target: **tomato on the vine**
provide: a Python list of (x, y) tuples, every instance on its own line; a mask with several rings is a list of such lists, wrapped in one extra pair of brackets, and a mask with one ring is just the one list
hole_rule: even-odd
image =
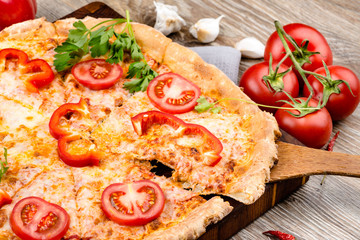
[[(287, 42), (296, 59), (297, 59), (304, 70), (312, 71), (323, 66), (322, 60), (328, 65), (332, 65), (333, 61), (333, 57), (332, 52), (324, 36), (318, 31), (312, 27), (304, 24), (298, 23), (287, 24), (283, 27), (286, 33), (292, 37), (300, 47), (303, 50), (301, 55), (298, 51), (294, 52), (294, 48), (287, 39)], [(276, 31), (271, 35), (267, 41), (265, 48), (264, 56), (264, 60), (267, 61), (270, 59), (270, 52), (274, 62), (279, 62), (285, 55), (285, 50), (283, 45)], [(289, 56), (284, 62), (284, 64), (289, 66), (293, 65), (293, 64)], [(320, 54), (312, 54), (317, 51)], [(308, 40), (308, 44), (306, 46), (306, 40)]]
[[(284, 103), (276, 101), (283, 100), (287, 100), (288, 98), (285, 93), (281, 92), (275, 92), (273, 88), (269, 89), (262, 77), (269, 74), (269, 62), (262, 62), (254, 65), (247, 69), (242, 76), (240, 80), (239, 86), (243, 88), (244, 93), (250, 97), (254, 102), (261, 104), (273, 106), (280, 106)], [(293, 97), (297, 97), (299, 93), (299, 84), (296, 76), (294, 72), (291, 70), (282, 77), (283, 85), (283, 90), (290, 94)], [(281, 64), (278, 70), (278, 74), (279, 73), (285, 72), (289, 67), (283, 64)], [(275, 113), (276, 109), (274, 108), (265, 108), (261, 107), (262, 109), (270, 112)], [(280, 83), (281, 79), (276, 79), (276, 83)], [(273, 69), (276, 69), (276, 64), (272, 64)]]
[[(360, 100), (360, 82), (354, 72), (347, 68), (342, 66), (332, 65), (334, 66), (328, 66), (328, 68), (332, 81), (323, 83), (326, 85), (325, 94), (326, 94), (327, 89), (336, 91), (335, 93), (331, 94), (325, 107), (329, 112), (331, 116), (334, 121), (343, 119), (347, 117), (353, 113), (359, 104)], [(312, 97), (318, 100), (318, 101), (323, 98), (323, 92), (324, 88), (323, 84), (312, 75), (307, 78), (314, 91), (314, 96)], [(326, 76), (326, 71), (324, 67), (323, 67), (316, 70), (315, 73)], [(303, 95), (307, 97), (310, 93), (307, 87), (304, 85)], [(347, 85), (343, 82), (338, 82), (335, 80), (344, 80), (349, 84), (351, 91), (349, 89)]]
[(0, 30), (1, 30), (13, 24), (27, 20), (34, 19), (37, 9), (36, 0), (0, 0), (0, 7), (1, 11), (0, 18)]
[[(279, 127), (297, 139), (305, 145), (309, 147), (316, 148), (321, 148), (329, 141), (332, 131), (333, 124), (329, 113), (325, 108), (321, 108), (321, 109), (309, 114), (302, 117), (296, 117), (292, 116), (289, 112), (295, 114), (299, 114), (298, 110), (293, 109), (289, 110), (284, 109), (280, 109), (276, 112), (275, 117), (279, 125)], [(316, 107), (318, 104), (317, 100), (311, 99), (309, 103), (310, 107)], [(291, 108), (290, 104), (285, 104), (281, 107), (287, 108)], [(306, 98), (302, 98), (300, 99), (306, 100)], [(298, 98), (294, 100), (299, 101)]]

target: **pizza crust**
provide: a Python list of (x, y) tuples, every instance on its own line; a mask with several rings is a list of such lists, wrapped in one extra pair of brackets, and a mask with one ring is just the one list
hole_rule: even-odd
[(185, 219), (174, 226), (166, 229), (160, 229), (153, 233), (145, 237), (144, 240), (181, 240), (185, 239), (190, 240), (199, 238), (206, 230), (206, 226), (212, 223), (216, 223), (220, 220), (224, 218), (227, 214), (231, 212), (232, 208), (228, 202), (224, 202), (220, 197), (213, 197), (194, 211), (189, 214)]
[(40, 18), (14, 24), (4, 29), (0, 33), (0, 41), (9, 40), (26, 40), (43, 39), (47, 39), (56, 36), (55, 28), (53, 24), (49, 22), (44, 18)]

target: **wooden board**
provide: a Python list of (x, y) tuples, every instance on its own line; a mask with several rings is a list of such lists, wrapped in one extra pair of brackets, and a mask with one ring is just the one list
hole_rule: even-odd
[[(267, 184), (265, 192), (260, 199), (258, 199), (253, 205), (245, 205), (230, 198), (222, 197), (227, 201), (229, 201), (234, 208), (230, 214), (222, 220), (216, 224), (213, 224), (207, 227), (207, 231), (198, 239), (205, 240), (224, 240), (229, 238), (238, 232), (259, 217), (276, 204), (289, 196), (307, 182), (308, 177), (299, 177), (301, 178), (296, 178), (273, 183)], [(62, 19), (72, 17), (79, 18), (84, 18), (85, 16), (115, 18), (123, 17), (104, 3), (97, 2), (93, 2), (61, 18)]]

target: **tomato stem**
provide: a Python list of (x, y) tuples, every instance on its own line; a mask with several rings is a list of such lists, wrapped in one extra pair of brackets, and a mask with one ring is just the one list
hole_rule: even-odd
[[(234, 100), (235, 100), (251, 104), (256, 105), (262, 107), (278, 109), (288, 110), (292, 110), (295, 108), (273, 106), (261, 104), (255, 103), (255, 102), (242, 99), (238, 98), (224, 98), (212, 103), (215, 105), (223, 101)], [(306, 110), (309, 108), (307, 107), (305, 108), (296, 108), (296, 110)], [(315, 107), (311, 109), (315, 109), (318, 110), (322, 108), (318, 107)]]
[(275, 25), (277, 33), (278, 33), (279, 37), (283, 44), (285, 50), (291, 59), (296, 69), (304, 80), (304, 82), (309, 90), (310, 94), (307, 102), (309, 102), (313, 95), (314, 95), (314, 91), (310, 84), (309, 83), (305, 75), (304, 71), (300, 65), (297, 61), (289, 47), (285, 39), (285, 36), (295, 48), (298, 48), (298, 46), (292, 37), (287, 34), (284, 30), (280, 23), (277, 21), (275, 21)]

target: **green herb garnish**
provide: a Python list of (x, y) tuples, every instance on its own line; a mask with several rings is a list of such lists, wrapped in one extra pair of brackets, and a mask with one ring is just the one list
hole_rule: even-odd
[[(85, 25), (82, 21), (77, 21), (72, 25), (76, 28), (70, 30), (67, 40), (55, 49), (56, 54), (54, 64), (57, 71), (63, 71), (69, 69), (78, 62), (86, 54), (90, 52), (93, 58), (106, 55), (107, 59), (106, 61), (112, 64), (116, 64), (123, 60), (124, 56), (124, 52), (129, 52), (131, 57), (135, 61), (130, 66), (126, 78), (130, 78), (137, 77), (133, 80), (124, 84), (124, 88), (128, 90), (131, 93), (139, 91), (145, 91), (150, 81), (158, 75), (154, 70), (152, 70), (145, 60), (140, 48), (136, 41), (130, 21), (129, 11), (126, 11), (126, 19), (117, 19), (107, 20), (100, 23), (89, 29)], [(115, 32), (115, 25), (127, 22), (121, 33)], [(101, 26), (109, 21), (114, 22), (109, 25)], [(109, 42), (112, 37), (116, 38), (113, 42)], [(102, 26), (96, 30), (93, 29)]]
[(7, 155), (7, 148), (4, 148), (4, 159), (5, 159), (4, 161), (0, 161), (0, 181), (1, 183), (1, 179), (5, 173), (6, 173), (9, 168), (8, 166)]
[(221, 111), (221, 107), (215, 107), (215, 105), (219, 102), (210, 103), (204, 96), (200, 96), (197, 100), (197, 101), (199, 104), (195, 106), (195, 110), (200, 113), (204, 112), (209, 111), (213, 113), (220, 113)]
[(131, 78), (135, 77), (137, 78), (129, 82), (125, 82), (124, 84), (124, 88), (128, 90), (131, 94), (132, 93), (139, 91), (144, 91), (146, 90), (148, 85), (151, 80), (158, 76), (158, 73), (152, 69), (150, 67), (145, 61), (140, 61), (142, 62), (136, 62), (131, 64), (127, 75), (126, 78)]

